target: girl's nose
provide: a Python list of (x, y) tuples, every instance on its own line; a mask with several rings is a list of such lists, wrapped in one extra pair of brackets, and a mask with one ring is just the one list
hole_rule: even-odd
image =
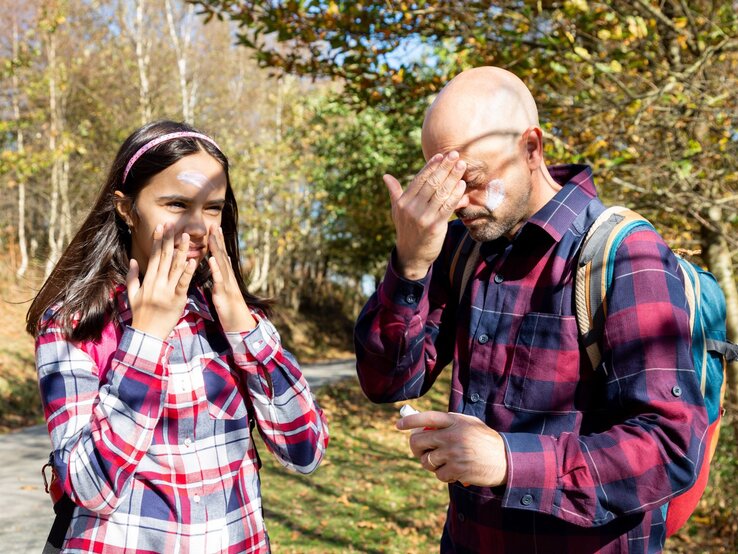
[(184, 231), (188, 233), (193, 238), (201, 238), (207, 233), (207, 226), (201, 213), (197, 212), (198, 213), (190, 214), (184, 226)]

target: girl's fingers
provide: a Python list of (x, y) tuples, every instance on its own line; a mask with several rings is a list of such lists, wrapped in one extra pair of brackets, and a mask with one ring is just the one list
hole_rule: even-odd
[(128, 292), (129, 300), (135, 297), (140, 287), (139, 276), (139, 267), (137, 261), (134, 259), (130, 259), (129, 264), (129, 269), (126, 275), (126, 284)]
[(178, 279), (176, 286), (176, 294), (186, 294), (193, 276), (197, 267), (197, 263), (195, 259), (188, 259), (185, 264), (182, 272)]
[(169, 275), (170, 282), (178, 280), (184, 271), (187, 260), (187, 255), (189, 248), (190, 237), (187, 233), (183, 233), (179, 244), (175, 251)]
[(210, 245), (211, 257), (214, 258), (222, 277), (221, 281), (224, 281), (230, 277), (229, 268), (230, 268), (223, 235), (221, 228), (213, 226), (209, 237)]
[(218, 285), (222, 284), (224, 280), (223, 275), (218, 262), (214, 256), (210, 256), (208, 260), (214, 284)]
[(146, 273), (144, 276), (144, 282), (153, 282), (157, 274), (160, 263), (162, 251), (162, 242), (164, 230), (164, 226), (162, 224), (158, 224), (155, 228), (153, 235), (152, 249)]
[(174, 253), (174, 226), (169, 223), (165, 223), (163, 230), (163, 238), (161, 248), (161, 252), (158, 269), (158, 273), (162, 276), (168, 277), (171, 271), (172, 260)]

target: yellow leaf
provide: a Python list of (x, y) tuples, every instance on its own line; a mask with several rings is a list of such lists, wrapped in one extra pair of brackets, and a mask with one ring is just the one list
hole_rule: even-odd
[(579, 46), (574, 48), (574, 52), (578, 55), (584, 60), (588, 60), (592, 59), (590, 54), (584, 47)]

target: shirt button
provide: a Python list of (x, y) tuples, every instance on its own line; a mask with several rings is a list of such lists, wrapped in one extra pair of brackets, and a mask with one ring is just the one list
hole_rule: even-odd
[(529, 505), (533, 502), (533, 498), (531, 494), (526, 494), (522, 496), (521, 500), (521, 504), (525, 506)]
[(460, 522), (464, 522), (465, 518), (464, 514), (463, 513), (459, 513), (458, 512), (457, 517)]
[(481, 344), (486, 344), (489, 340), (489, 338), (487, 334), (483, 334), (478, 337), (478, 342)]
[(494, 282), (497, 284), (498, 284), (502, 283), (504, 279), (502, 275), (498, 274), (496, 274), (494, 278)]
[(480, 397), (478, 393), (472, 393), (470, 399), (472, 403), (475, 403), (479, 401), (480, 399)]
[(191, 438), (187, 437), (184, 441), (184, 445), (187, 447), (190, 447), (192, 443), (192, 442)]
[(405, 299), (408, 304), (414, 304), (416, 301), (417, 300), (415, 295), (411, 294), (408, 294)]
[(671, 391), (674, 396), (676, 397), (680, 397), (682, 393), (682, 389), (678, 386), (674, 386)]
[(201, 499), (200, 495), (196, 494), (193, 497), (193, 499), (195, 503), (199, 503)]

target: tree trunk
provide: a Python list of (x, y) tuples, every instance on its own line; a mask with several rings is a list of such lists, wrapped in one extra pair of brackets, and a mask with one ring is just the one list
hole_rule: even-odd
[(171, 0), (165, 0), (165, 7), (169, 33), (173, 43), (177, 60), (183, 120), (189, 123), (194, 123), (194, 110), (196, 103), (196, 87), (194, 81), (191, 86), (188, 86), (187, 79), (189, 48), (192, 35), (193, 26), (195, 21), (193, 4), (188, 5), (182, 22), (181, 28), (182, 36), (178, 34), (174, 19), (174, 15)]
[[(271, 262), (271, 221), (267, 218), (265, 221), (266, 227), (262, 234), (262, 242), (257, 251), (257, 261), (255, 264), (253, 275), (248, 288), (254, 292), (265, 291), (267, 290), (268, 279)], [(261, 256), (261, 262), (258, 261), (258, 256)]]
[[(710, 271), (714, 274), (725, 295), (727, 307), (727, 331), (728, 339), (735, 343), (738, 343), (738, 290), (732, 264), (731, 251), (723, 234), (718, 231), (723, 228), (721, 209), (715, 205), (707, 215), (710, 222), (714, 228), (703, 225), (701, 229), (701, 238), (704, 258)], [(727, 387), (726, 396), (732, 405), (738, 405), (738, 363), (732, 363), (727, 366)]]
[(137, 63), (139, 78), (139, 107), (142, 125), (150, 121), (151, 116), (150, 87), (148, 77), (148, 71), (150, 59), (150, 52), (151, 40), (145, 28), (145, 10), (146, 0), (137, 0), (136, 5), (136, 20), (134, 36)]
[(50, 207), (50, 217), (48, 231), (48, 241), (49, 251), (45, 266), (45, 279), (49, 276), (59, 258), (58, 237), (60, 231), (58, 206), (59, 200), (60, 166), (60, 157), (57, 151), (57, 137), (59, 130), (56, 73), (57, 68), (56, 55), (56, 39), (53, 29), (49, 34), (46, 46), (49, 76), (49, 101), (50, 123), (48, 148), (52, 157)]
[[(26, 200), (25, 177), (21, 172), (17, 172), (18, 202), (18, 244), (21, 261), (16, 271), (16, 278), (20, 279), (24, 276), (28, 266), (28, 255), (25, 228), (25, 208)], [(20, 86), (16, 68), (13, 72), (12, 79), (13, 88), (12, 97), (12, 103), (14, 118), (17, 125), (16, 137), (17, 151), (20, 158), (24, 153), (24, 136), (20, 121), (21, 117), (20, 112), (20, 105), (18, 97)], [(12, 37), (12, 43), (13, 59), (17, 60), (19, 56), (19, 39), (17, 14), (14, 10)]]

